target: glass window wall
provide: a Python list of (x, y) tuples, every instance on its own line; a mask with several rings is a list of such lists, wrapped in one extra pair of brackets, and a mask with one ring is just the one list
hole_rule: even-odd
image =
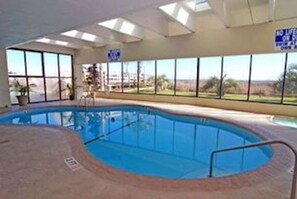
[(250, 61), (250, 55), (242, 55), (238, 56), (228, 56), (224, 57), (223, 70), (223, 78), (222, 85), (221, 98), (226, 99), (243, 100), (247, 100), (248, 92), (249, 79)]
[(157, 94), (170, 95), (174, 95), (174, 90), (175, 72), (175, 60), (173, 59), (167, 59), (165, 60), (157, 60), (157, 69), (156, 86)]
[(111, 91), (116, 92), (122, 92), (122, 66), (121, 62), (116, 62), (112, 63), (109, 63), (109, 73), (108, 82), (111, 89)]
[[(297, 104), (297, 54), (296, 52), (294, 53), (288, 53), (287, 63), (286, 72), (285, 85), (284, 90), (284, 94), (283, 103), (288, 104)], [(281, 74), (278, 80), (277, 89), (279, 90), (281, 85), (282, 79), (283, 81), (283, 77)]]
[(129, 93), (137, 93), (138, 91), (138, 62), (136, 61), (132, 61), (134, 62), (124, 62), (123, 65), (123, 91)]
[(285, 63), (285, 53), (277, 53), (275, 54), (264, 54), (254, 55), (252, 61), (251, 83), (250, 88), (250, 100), (253, 101), (262, 102), (281, 103), (282, 87), (283, 82), (281, 80), (280, 76), (283, 76)]
[(177, 67), (176, 70), (176, 95), (191, 96), (196, 96), (197, 75), (197, 58), (187, 58), (183, 59), (177, 59), (176, 62)]
[(70, 93), (68, 88), (72, 88), (72, 56), (63, 54), (36, 51), (16, 49), (8, 49), (7, 52), (8, 72), (10, 88), (11, 104), (17, 104), (16, 95), (19, 95), (14, 86), (13, 86), (15, 81), (18, 81), (21, 85), (30, 87), (30, 91), (28, 94), (28, 103), (35, 102), (40, 102), (58, 100), (64, 99), (68, 99)]
[(148, 61), (139, 61), (139, 69), (138, 67), (139, 75), (139, 93), (148, 94), (155, 94), (155, 60), (150, 60)]
[(208, 57), (206, 58), (200, 58), (199, 75), (199, 92), (198, 96), (201, 97), (215, 98), (219, 98), (220, 96), (220, 86), (221, 78), (221, 65), (222, 57)]

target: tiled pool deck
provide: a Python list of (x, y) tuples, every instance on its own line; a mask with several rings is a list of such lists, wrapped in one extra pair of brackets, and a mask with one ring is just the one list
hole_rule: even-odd
[[(292, 175), (289, 171), (293, 164), (293, 156), (288, 150), (281, 146), (274, 145), (275, 155), (270, 163), (258, 169), (253, 171), (234, 176), (199, 180), (172, 180), (135, 175), (109, 167), (93, 159), (85, 150), (83, 145), (77, 136), (67, 129), (58, 127), (42, 126), (8, 125), (0, 124), (0, 198), (82, 198), (123, 199), (127, 198), (136, 199), (172, 198), (177, 199), (246, 199), (279, 199), (288, 198), (290, 189)], [(269, 139), (280, 139), (288, 142), (297, 149), (297, 129), (281, 126), (271, 122), (270, 115), (257, 114), (186, 105), (116, 100), (96, 99), (97, 106), (120, 104), (137, 104), (155, 107), (171, 112), (189, 115), (197, 115), (207, 117), (213, 117), (234, 123), (258, 133)], [(73, 157), (81, 164), (77, 170), (73, 171), (65, 165), (64, 158)], [(30, 105), (29, 107), (39, 107), (76, 104), (76, 102), (63, 101), (63, 102), (46, 103)], [(9, 111), (2, 108), (1, 112)]]

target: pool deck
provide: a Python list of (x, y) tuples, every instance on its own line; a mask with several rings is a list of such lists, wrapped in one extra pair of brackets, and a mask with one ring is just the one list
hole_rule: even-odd
[[(289, 198), (292, 175), (289, 171), (293, 165), (293, 156), (288, 150), (280, 146), (274, 146), (275, 156), (271, 162), (256, 170), (233, 176), (208, 179), (192, 180), (172, 180), (135, 175), (108, 166), (95, 160), (84, 148), (78, 137), (69, 130), (61, 127), (18, 125), (0, 124), (0, 198), (6, 199), (31, 198), (69, 198), (134, 199), (191, 199), (279, 199)], [(297, 149), (297, 129), (283, 126), (271, 122), (270, 115), (258, 114), (187, 105), (120, 100), (96, 99), (96, 106), (123, 104), (135, 104), (155, 107), (167, 111), (187, 115), (196, 115), (224, 120), (242, 126), (260, 134), (268, 139), (280, 139), (286, 141)], [(78, 104), (74, 101), (64, 101), (62, 102), (43, 103), (29, 105), (29, 107), (40, 107)], [(73, 170), (65, 165), (64, 158), (74, 157), (80, 164)], [(0, 112), (5, 112), (11, 109), (0, 109)], [(13, 107), (12, 110), (18, 110), (18, 107)]]

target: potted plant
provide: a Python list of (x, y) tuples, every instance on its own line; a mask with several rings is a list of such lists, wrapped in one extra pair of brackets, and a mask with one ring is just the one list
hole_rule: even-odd
[(28, 97), (27, 95), (29, 91), (32, 91), (31, 88), (37, 86), (34, 84), (29, 84), (28, 86), (26, 85), (21, 84), (18, 80), (14, 80), (16, 81), (13, 81), (12, 85), (9, 85), (12, 87), (12, 91), (16, 92), (17, 93), (19, 94), (16, 97), (18, 100), (19, 105), (22, 106), (26, 106), (28, 102)]
[(67, 92), (65, 93), (69, 96), (69, 100), (74, 100), (75, 98), (75, 89), (82, 87), (78, 85), (76, 85), (76, 78), (74, 78), (73, 81), (74, 85), (71, 83), (66, 83), (63, 79), (62, 82), (63, 80), (62, 84), (66, 86), (65, 87), (63, 86), (64, 88), (60, 91), (63, 92)]

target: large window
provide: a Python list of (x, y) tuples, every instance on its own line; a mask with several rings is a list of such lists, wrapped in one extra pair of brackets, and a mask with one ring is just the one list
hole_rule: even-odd
[(25, 58), (24, 51), (8, 50), (7, 51), (7, 55), (8, 71), (8, 75), (17, 76), (17, 75), (21, 76), (25, 76), (26, 75), (25, 70)]
[(45, 94), (44, 83), (44, 79), (42, 78), (28, 78), (28, 84), (31, 85), (35, 85), (32, 88), (32, 90), (30, 90), (29, 95), (30, 102), (38, 102), (45, 101)]
[(207, 58), (200, 58), (199, 77), (200, 78), (199, 83), (199, 97), (205, 97), (216, 98), (220, 97), (221, 75), (221, 65), (222, 57), (211, 57)]
[(111, 89), (108, 86), (107, 78), (108, 72), (107, 67), (107, 63), (102, 63), (100, 64), (101, 63), (97, 64), (98, 70), (98, 74), (99, 83), (98, 87), (99, 85), (99, 90), (102, 91), (108, 91)]
[(225, 99), (246, 100), (247, 100), (248, 89), (249, 81), (250, 59), (250, 55), (243, 55), (239, 56), (228, 56), (224, 57), (223, 70), (223, 76), (221, 92), (221, 97)]
[[(296, 52), (294, 53), (288, 53), (287, 64), (285, 81), (284, 94), (283, 103), (290, 104), (297, 104), (297, 54)], [(277, 87), (279, 90), (282, 83), (280, 82), (285, 78), (281, 75), (280, 74), (279, 80), (279, 84)]]
[(252, 61), (251, 83), (250, 88), (250, 100), (253, 101), (266, 102), (279, 103), (281, 102), (282, 86), (282, 81), (278, 78), (283, 74), (284, 70), (285, 60), (285, 53), (279, 53), (277, 54), (264, 54), (254, 55)]
[(150, 94), (155, 94), (155, 63), (157, 63), (153, 60), (149, 60), (151, 61), (139, 61), (139, 69), (138, 67), (139, 73), (139, 93)]
[(33, 52), (26, 52), (26, 57), (27, 75), (30, 76), (41, 76), (43, 75), (42, 66), (42, 60), (41, 53)]
[(72, 75), (72, 60), (71, 56), (67, 55), (60, 55), (62, 54), (59, 55), (60, 75), (62, 77), (71, 77)]
[(122, 66), (121, 62), (115, 62), (113, 63), (109, 63), (109, 76), (108, 81), (110, 88), (111, 86), (111, 91), (116, 92), (122, 92)]
[[(26, 79), (27, 78), (19, 77), (9, 77), (9, 85), (14, 85), (16, 82), (17, 80), (20, 84), (25, 85), (27, 84)], [(18, 103), (16, 96), (20, 95), (21, 94), (16, 91), (11, 87), (10, 90), (10, 95), (11, 103), (14, 104)]]
[(59, 78), (46, 78), (46, 83), (47, 99), (49, 101), (54, 100), (58, 100), (60, 99), (59, 82)]
[(58, 55), (54, 53), (44, 53), (44, 66), (46, 81), (45, 80), (46, 86), (47, 96), (47, 100), (58, 100), (60, 99), (59, 80), (59, 74), (58, 59)]
[(176, 95), (195, 96), (196, 96), (197, 75), (197, 58), (187, 58), (183, 59), (177, 59), (176, 62)]
[(10, 94), (11, 98), (11, 104), (17, 104), (16, 96), (20, 94), (13, 90), (13, 83), (17, 81), (25, 86), (30, 86), (31, 88), (28, 94), (28, 99), (29, 103), (34, 102), (40, 102), (58, 100), (64, 99), (68, 99), (67, 84), (72, 86), (72, 59), (71, 55), (67, 55), (55, 53), (42, 52), (26, 50), (10, 49), (7, 52), (7, 56), (9, 81), (11, 88)]
[(58, 55), (54, 53), (44, 53), (44, 60), (45, 72), (45, 76), (48, 77), (58, 77), (59, 75), (58, 69), (59, 71), (58, 62)]
[(157, 94), (169, 95), (173, 95), (174, 94), (174, 90), (175, 72), (175, 60), (173, 59), (168, 59), (164, 60), (157, 60), (157, 71), (156, 84)]
[(124, 62), (123, 65), (123, 88), (124, 92), (133, 93), (137, 93), (138, 85), (138, 62), (136, 61), (132, 61), (134, 62)]
[[(245, 55), (223, 56), (195, 58), (185, 58), (171, 59), (118, 62), (101, 64), (104, 71), (102, 77), (108, 77), (102, 80), (107, 86), (103, 89), (97, 89), (103, 92), (107, 87), (109, 91), (119, 92), (162, 95), (185, 96), (210, 98), (249, 101), (255, 102), (278, 103), (297, 105), (297, 52), (291, 53), (284, 53)], [(16, 73), (22, 73), (22, 60), (20, 58), (19, 69), (12, 72)]]

